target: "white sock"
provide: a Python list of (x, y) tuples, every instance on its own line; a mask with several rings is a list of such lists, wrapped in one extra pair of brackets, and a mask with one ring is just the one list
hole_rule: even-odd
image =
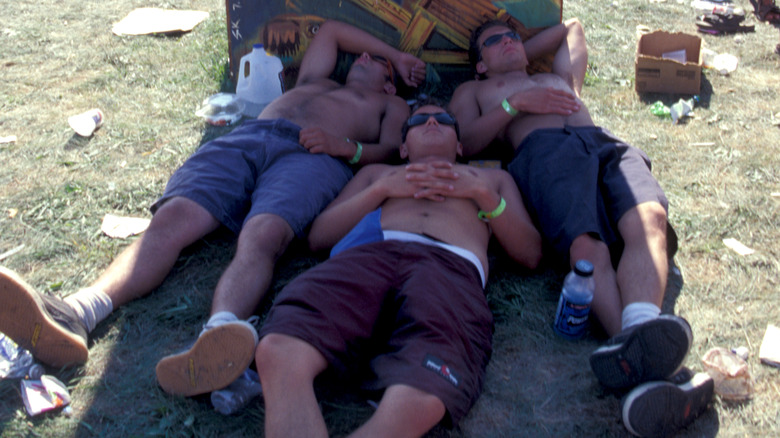
[(113, 310), (113, 304), (111, 299), (106, 293), (99, 289), (92, 287), (82, 289), (75, 293), (64, 298), (64, 301), (71, 306), (85, 325), (88, 333), (94, 330), (97, 324), (109, 316)]
[(214, 314), (208, 320), (200, 334), (201, 335), (209, 328), (224, 324), (225, 323), (239, 320), (236, 315), (231, 312), (226, 311), (222, 311)]
[(647, 302), (635, 302), (626, 306), (622, 313), (622, 330), (626, 330), (632, 326), (657, 318), (661, 314), (661, 309), (653, 303)]

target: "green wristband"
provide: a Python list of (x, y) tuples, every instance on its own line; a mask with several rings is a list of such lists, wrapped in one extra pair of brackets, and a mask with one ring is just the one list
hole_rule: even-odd
[(519, 113), (517, 109), (516, 109), (510, 104), (506, 98), (501, 103), (502, 107), (510, 116), (514, 117)]
[[(354, 141), (354, 142), (357, 146), (356, 152), (353, 157), (349, 160), (349, 164), (357, 164), (359, 161), (362, 155), (363, 148), (362, 144), (358, 141)], [(348, 138), (346, 138), (346, 141), (352, 143), (352, 141)]]
[(478, 213), (478, 218), (484, 221), (488, 221), (497, 217), (503, 213), (505, 209), (506, 205), (505, 198), (501, 197), (499, 205), (491, 212), (486, 212), (481, 209)]

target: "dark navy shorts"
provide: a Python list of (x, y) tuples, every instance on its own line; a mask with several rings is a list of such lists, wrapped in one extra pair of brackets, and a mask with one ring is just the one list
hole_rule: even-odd
[(296, 337), (313, 346), (327, 359), (332, 369), (345, 378), (360, 379), (364, 389), (381, 390), (396, 384), (404, 384), (434, 395), (444, 402), (449, 416), (443, 424), (453, 426), (469, 411), (481, 392), (486, 368), (492, 351), (493, 318), (485, 297), (480, 274), (471, 261), (440, 247), (414, 242), (390, 240), (350, 248), (298, 276), (280, 292), (260, 332), (261, 337), (273, 332)]
[(284, 120), (250, 120), (228, 134), (204, 144), (173, 174), (166, 187), (164, 195), (152, 206), (152, 213), (169, 199), (178, 196), (187, 198), (199, 204), (229, 229), (238, 234), (246, 221), (253, 216), (269, 213), (282, 217), (289, 224), (296, 235), (301, 236), (308, 225), (337, 195), (354, 174), (349, 166), (341, 160), (325, 154), (312, 154), (299, 144), (299, 126)]
[(547, 243), (560, 259), (568, 261), (570, 246), (575, 238), (586, 233), (596, 236), (611, 247), (615, 244), (622, 244), (617, 225), (619, 220), (627, 211), (644, 202), (658, 202), (668, 211), (668, 201), (658, 182), (652, 175), (650, 159), (643, 151), (622, 141), (603, 128), (595, 127), (567, 127), (535, 130), (519, 145), (508, 168), (522, 193), (527, 209)]

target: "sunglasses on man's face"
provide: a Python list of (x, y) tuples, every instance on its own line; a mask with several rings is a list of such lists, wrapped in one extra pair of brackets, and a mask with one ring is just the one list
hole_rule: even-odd
[(393, 69), (392, 64), (389, 60), (382, 56), (378, 55), (369, 55), (372, 60), (381, 64), (385, 67), (387, 71), (386, 78), (389, 81), (393, 83), (395, 82), (394, 77), (394, 73)]
[(483, 47), (490, 47), (500, 42), (504, 37), (508, 37), (512, 40), (518, 41), (522, 41), (522, 37), (518, 33), (513, 31), (511, 31), (501, 34), (496, 34), (486, 38), (483, 43)]
[(425, 124), (432, 116), (437, 122), (437, 123), (450, 126), (454, 126), (456, 122), (455, 118), (449, 114), (445, 112), (439, 113), (419, 113), (412, 116), (408, 119), (407, 124), (409, 128)]

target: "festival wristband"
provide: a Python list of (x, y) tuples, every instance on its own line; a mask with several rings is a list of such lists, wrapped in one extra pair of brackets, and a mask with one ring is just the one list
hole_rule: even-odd
[[(350, 163), (348, 164), (357, 164), (359, 161), (362, 155), (363, 148), (362, 144), (358, 141), (353, 142), (358, 146), (357, 147), (356, 152), (354, 155), (348, 162)], [(348, 138), (345, 139), (348, 143), (352, 143), (352, 141)]]
[(502, 107), (510, 116), (514, 117), (519, 113), (517, 109), (516, 109), (510, 104), (506, 98), (501, 103)]
[(478, 213), (478, 218), (484, 221), (488, 221), (497, 217), (503, 213), (505, 209), (506, 205), (505, 198), (501, 197), (500, 203), (494, 210), (490, 212), (486, 212), (481, 209)]

